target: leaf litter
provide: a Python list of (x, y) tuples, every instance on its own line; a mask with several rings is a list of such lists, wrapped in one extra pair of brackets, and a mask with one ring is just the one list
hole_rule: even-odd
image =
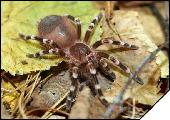
[[(32, 118), (36, 117), (41, 118), (43, 115), (43, 118), (49, 118), (50, 116), (53, 118), (58, 118), (58, 113), (61, 113), (66, 116), (70, 114), (62, 112), (65, 104), (62, 102), (68, 93), (71, 82), (69, 78), (68, 72), (63, 72), (54, 76), (44, 80), (45, 82), (42, 88), (39, 86), (43, 83), (40, 82), (39, 74), (31, 77), (25, 81), (20, 90), (26, 93), (26, 97), (20, 95), (19, 99), (20, 101), (19, 105), (16, 105), (16, 102), (12, 103), (15, 105), (12, 108), (13, 114), (17, 112), (18, 118)], [(3, 3), (6, 8), (1, 11), (6, 10), (4, 17), (1, 24), (3, 24), (2, 28), (8, 25), (12, 28), (17, 27), (18, 31), (28, 34), (36, 34), (36, 23), (42, 16), (46, 16), (47, 12), (43, 13), (43, 9), (44, 7), (50, 11), (48, 14), (49, 15), (54, 13), (63, 15), (66, 10), (66, 14), (71, 14), (79, 17), (83, 21), (85, 21), (83, 27), (84, 31), (96, 13), (95, 9), (93, 14), (88, 12), (86, 17), (86, 11), (82, 10), (82, 11), (76, 14), (76, 6), (78, 10), (85, 5), (79, 2), (71, 2), (67, 5), (62, 2), (58, 4), (52, 2), (45, 5), (43, 2), (32, 2), (20, 3), (23, 5), (19, 5), (15, 12), (15, 6), (13, 11), (8, 9), (12, 9), (15, 4), (10, 2)], [(143, 28), (142, 24), (140, 22), (140, 18), (137, 12), (131, 11), (114, 11), (114, 17), (111, 22), (116, 24), (112, 26), (117, 30), (120, 35), (123, 41), (139, 46), (139, 50), (133, 51), (135, 50), (123, 51), (118, 49), (113, 49), (113, 46), (102, 46), (98, 49), (106, 49), (115, 56), (121, 61), (130, 67), (133, 71), (143, 58), (156, 48), (155, 44), (148, 35)], [(9, 62), (2, 62), (5, 67), (1, 67), (5, 70), (8, 71), (13, 75), (18, 74), (24, 74), (29, 73), (32, 71), (46, 70), (48, 66), (50, 67), (56, 65), (62, 61), (62, 58), (57, 58), (53, 60), (43, 60), (30, 59), (25, 57), (26, 53), (33, 53), (41, 49), (41, 46), (36, 42), (26, 42), (19, 39), (16, 33), (16, 31), (9, 29), (9, 33), (6, 29), (2, 32), (4, 36), (2, 36), (3, 40), (1, 45), (6, 52), (2, 51), (4, 60), (9, 59)], [(133, 89), (129, 88), (125, 96), (124, 101), (128, 98), (136, 101), (136, 106), (138, 102), (139, 103), (145, 105), (152, 105), (164, 94), (158, 94), (160, 87), (157, 82), (159, 81), (160, 77), (165, 77), (168, 73), (168, 59), (161, 51), (156, 58), (156, 59), (146, 65), (140, 73), (139, 76), (144, 80), (145, 84), (142, 86), (133, 83)], [(128, 77), (118, 69), (113, 66), (117, 79), (112, 83), (107, 80), (102, 75), (98, 75), (99, 80), (106, 99), (111, 102), (113, 98), (117, 95), (124, 85)], [(92, 96), (87, 92), (85, 96), (89, 99), (90, 98), (89, 104), (91, 107), (87, 109), (87, 114), (85, 118), (88, 116), (88, 118), (100, 118), (100, 115), (104, 112), (106, 108), (102, 105), (98, 99)], [(115, 39), (119, 39), (117, 35), (107, 28), (105, 21), (103, 21), (103, 31), (102, 38), (110, 36), (114, 37)], [(74, 111), (79, 111), (82, 107), (74, 107), (85, 99), (79, 99), (79, 95), (73, 107), (71, 113), (75, 115)], [(38, 5), (41, 5), (37, 8), (41, 10), (40, 15), (37, 16), (33, 14), (30, 9), (31, 9)], [(93, 42), (99, 39), (100, 36), (96, 36), (102, 31), (100, 29), (95, 37), (94, 35)], [(46, 110), (42, 112), (42, 114), (37, 116), (41, 107), (46, 108)], [(84, 3), (90, 8), (94, 9), (89, 1)], [(23, 18), (22, 22), (17, 23), (16, 21), (20, 19), (21, 16)], [(20, 64), (21, 61), (26, 61), (27, 65)], [(75, 12), (68, 11), (71, 9), (75, 10)], [(16, 64), (10, 67), (7, 65), (13, 65), (14, 62)], [(69, 9), (62, 11), (60, 10), (67, 8)], [(70, 7), (70, 4), (73, 4), (73, 8)], [(35, 112), (31, 112), (32, 109), (36, 111)], [(23, 10), (23, 12), (19, 13), (20, 10)], [(25, 17), (24, 13), (28, 13)], [(57, 69), (55, 66), (51, 68)], [(54, 11), (50, 10), (52, 7)], [(3, 100), (9, 99), (8, 97)], [(63, 3), (65, 5), (63, 9)], [(29, 23), (25, 23), (26, 20)], [(15, 45), (21, 45), (18, 47)], [(32, 60), (32, 63), (28, 62)], [(18, 84), (18, 90), (20, 87)], [(83, 94), (83, 91), (79, 94)], [(54, 6), (59, 6), (57, 8)], [(28, 18), (31, 16), (33, 18)], [(24, 9), (21, 7), (24, 6)], [(34, 66), (31, 64), (34, 63)], [(42, 68), (42, 64), (44, 65)], [(26, 66), (25, 68), (22, 66)], [(1, 91), (2, 94), (2, 88)]]
[[(101, 46), (100, 50), (101, 49), (106, 49), (111, 51), (110, 54), (113, 50), (114, 54), (113, 55), (115, 56), (121, 61), (127, 65), (134, 71), (134, 70), (137, 66), (143, 59), (146, 56), (152, 51), (156, 48), (156, 46), (150, 39), (145, 32), (141, 24), (138, 19), (138, 13), (133, 11), (128, 11), (130, 12), (124, 11), (118, 11), (113, 15), (115, 15), (112, 21), (113, 22), (115, 22), (115, 26), (114, 26), (120, 35), (122, 40), (131, 44), (133, 44), (139, 46), (139, 49), (137, 50), (122, 51), (120, 50), (115, 52), (112, 46), (111, 47)], [(146, 65), (142, 70), (139, 75), (143, 80), (145, 84), (141, 86), (134, 84), (135, 86), (134, 93), (138, 93), (135, 99), (138, 100), (143, 103), (152, 105), (163, 95), (159, 95), (156, 93), (158, 93), (160, 89), (157, 84), (158, 80), (159, 81), (161, 74), (163, 78), (164, 77), (168, 75), (168, 59), (161, 51), (156, 58), (156, 59)], [(114, 96), (119, 93), (118, 91), (123, 87), (125, 82), (127, 79), (127, 77), (115, 71), (117, 78), (117, 79), (113, 84), (112, 90), (108, 92), (109, 96), (111, 96), (111, 98), (115, 98), (112, 96)], [(103, 34), (104, 37), (114, 33), (111, 30), (109, 33), (109, 29), (107, 28), (103, 31), (107, 31)], [(131, 91), (127, 92), (126, 97), (127, 98), (131, 96), (132, 97)], [(151, 100), (150, 99), (151, 95), (155, 99)], [(146, 97), (142, 95), (144, 91), (146, 96)], [(116, 35), (114, 39), (119, 39)], [(162, 72), (161, 70), (162, 67)]]

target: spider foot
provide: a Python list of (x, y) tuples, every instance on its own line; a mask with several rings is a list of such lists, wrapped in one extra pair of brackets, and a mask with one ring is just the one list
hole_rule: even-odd
[(133, 50), (135, 50), (139, 49), (139, 47), (134, 45), (130, 45), (130, 47), (129, 48)]
[(27, 54), (26, 57), (33, 58), (34, 56), (34, 54)]
[(67, 96), (66, 107), (66, 112), (70, 113), (69, 112), (71, 111), (72, 101), (69, 96), (68, 98)]
[(71, 109), (71, 108), (66, 107), (66, 112), (69, 113), (70, 113)]
[(105, 96), (100, 96), (99, 99), (102, 104), (106, 107), (110, 106), (109, 105), (109, 102), (103, 97)]
[(137, 76), (134, 80), (141, 85), (145, 84), (144, 83), (142, 79), (138, 77)]
[(36, 54), (27, 54), (26, 57), (33, 58), (40, 58), (42, 57)]
[(19, 32), (19, 37), (24, 40), (27, 40), (27, 38), (24, 34), (20, 33)]

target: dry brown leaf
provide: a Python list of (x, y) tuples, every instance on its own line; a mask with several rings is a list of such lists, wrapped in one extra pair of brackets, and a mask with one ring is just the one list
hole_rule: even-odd
[(67, 92), (68, 92), (70, 87), (71, 83), (69, 76), (69, 72), (68, 71), (66, 72), (64, 71), (62, 72), (56, 76), (49, 78), (46, 83), (45, 83), (41, 89), (41, 91), (39, 87), (37, 87), (33, 93), (32, 97), (33, 99), (34, 100), (30, 103), (31, 107), (42, 108), (48, 108), (50, 107), (59, 100), (60, 100), (61, 97)]
[[(156, 17), (154, 16), (149, 8), (150, 7), (131, 7), (129, 8), (128, 6), (128, 8), (121, 6), (121, 9), (124, 10), (130, 10), (137, 11), (139, 15), (139, 21), (140, 21), (142, 25), (145, 30), (145, 31), (150, 38), (151, 36), (151, 40), (157, 45), (159, 45), (165, 42), (165, 40), (163, 32), (159, 23)], [(165, 13), (165, 8), (164, 3), (161, 3), (157, 4), (158, 8), (162, 14), (162, 15), (166, 16), (164, 15)]]
[(1, 116), (2, 114), (1, 119), (12, 119), (12, 117), (9, 113), (9, 111), (7, 111), (5, 107), (1, 101)]
[(76, 102), (73, 106), (71, 112), (69, 116), (69, 119), (88, 119), (89, 115), (90, 103), (90, 96), (91, 98), (90, 89), (87, 87), (85, 87), (80, 93), (77, 98), (76, 101)]
[[(120, 50), (114, 50), (112, 46), (102, 46), (97, 49), (109, 50), (112, 49), (111, 51), (113, 56), (117, 57), (118, 59), (126, 65), (129, 66), (132, 71), (134, 71), (137, 66), (141, 63), (145, 56), (149, 55), (151, 51), (155, 50), (157, 48), (156, 46), (148, 36), (143, 28), (143, 27), (139, 20), (139, 15), (137, 12), (131, 11), (115, 11), (114, 17), (111, 22), (116, 24), (112, 27), (117, 30), (121, 37), (122, 41), (139, 46), (139, 50), (130, 50), (126, 51)], [(160, 77), (162, 72), (166, 74), (168, 74), (168, 69), (167, 69), (163, 71), (161, 71), (162, 65), (166, 68), (168, 68), (168, 58), (161, 52), (159, 52), (156, 58), (151, 62), (146, 65), (145, 66), (142, 70), (139, 75), (143, 80), (145, 84), (141, 86), (135, 83), (134, 86), (133, 92), (137, 96), (134, 98), (144, 104), (154, 105), (153, 104), (163, 95), (157, 94), (158, 93), (160, 89), (157, 83)], [(115, 95), (118, 95), (120, 91), (123, 87), (124, 86), (126, 81), (127, 81), (127, 77), (121, 71), (116, 68), (114, 68), (117, 78), (115, 82), (114, 82), (111, 90), (106, 92), (105, 94), (108, 101), (112, 102), (113, 99)], [(107, 27), (106, 23), (104, 23), (104, 30), (103, 37), (114, 36), (114, 38), (119, 40), (118, 36), (112, 31)], [(132, 92), (129, 88), (129, 90), (127, 93), (125, 98), (133, 96)], [(151, 97), (155, 99), (150, 100)], [(143, 92), (143, 89), (145, 89), (145, 92)], [(160, 60), (163, 58), (165, 60)]]

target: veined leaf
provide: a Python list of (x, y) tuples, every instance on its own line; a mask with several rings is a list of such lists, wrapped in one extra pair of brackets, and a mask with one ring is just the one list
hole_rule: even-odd
[[(1, 34), (2, 36), (1, 40), (2, 42), (1, 47), (2, 47), (1, 51), (2, 57), (1, 68), (7, 71), (13, 75), (17, 74), (21, 75), (24, 74), (29, 73), (32, 71), (43, 70), (47, 70), (52, 66), (54, 66), (64, 60), (63, 58), (49, 59), (36, 59), (26, 57), (26, 54), (32, 54), (42, 50), (42, 48), (38, 42), (31, 41), (25, 42), (27, 41), (22, 40), (18, 37), (18, 33), (22, 33), (30, 35), (32, 34), (35, 35), (37, 34), (37, 25), (40, 20), (46, 16), (51, 15), (60, 15), (69, 14), (80, 18), (82, 25), (83, 30), (82, 37), (84, 36), (85, 31), (92, 20), (99, 12), (94, 6), (92, 2), (78, 2), (74, 1), (66, 2), (46, 2), (30, 2), (26, 1), (28, 2), (2, 2), (1, 9), (2, 7), (2, 12), (1, 10), (2, 16), (1, 22), (2, 28)], [(93, 37), (93, 40), (98, 40), (100, 37), (101, 32), (102, 32), (100, 28), (98, 27)]]

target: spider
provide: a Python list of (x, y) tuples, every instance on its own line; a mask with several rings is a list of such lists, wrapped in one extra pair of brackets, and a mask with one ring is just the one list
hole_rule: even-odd
[[(19, 33), (20, 38), (27, 40), (31, 39), (39, 41), (45, 48), (47, 50), (43, 50), (34, 54), (28, 54), (27, 56), (31, 58), (38, 58), (44, 55), (49, 53), (58, 55), (67, 59), (68, 59), (71, 82), (70, 92), (67, 98), (66, 103), (66, 110), (71, 111), (72, 101), (76, 96), (78, 88), (78, 84), (81, 83), (84, 85), (88, 85), (94, 95), (98, 97), (98, 99), (106, 106), (110, 105), (108, 101), (104, 99), (99, 82), (96, 76), (98, 71), (102, 73), (112, 81), (114, 81), (116, 77), (114, 73), (108, 63), (108, 60), (116, 66), (128, 74), (132, 75), (130, 69), (117, 59), (113, 56), (108, 54), (103, 51), (97, 51), (96, 48), (104, 44), (109, 44), (118, 45), (122, 47), (134, 50), (138, 50), (138, 47), (121, 41), (115, 40), (112, 38), (105, 38), (98, 41), (91, 45), (90, 44), (90, 38), (95, 28), (101, 20), (104, 14), (100, 13), (94, 18), (90, 24), (85, 34), (83, 41), (80, 40), (81, 36), (81, 24), (79, 19), (74, 17), (70, 15), (65, 15), (61, 16), (57, 15), (53, 15), (47, 16), (40, 21), (38, 25), (38, 36), (32, 35), (26, 35)], [(136, 77), (135, 81), (140, 84), (143, 84), (143, 82), (140, 78)], [(89, 77), (93, 80), (90, 80), (85, 76), (85, 72)]]

